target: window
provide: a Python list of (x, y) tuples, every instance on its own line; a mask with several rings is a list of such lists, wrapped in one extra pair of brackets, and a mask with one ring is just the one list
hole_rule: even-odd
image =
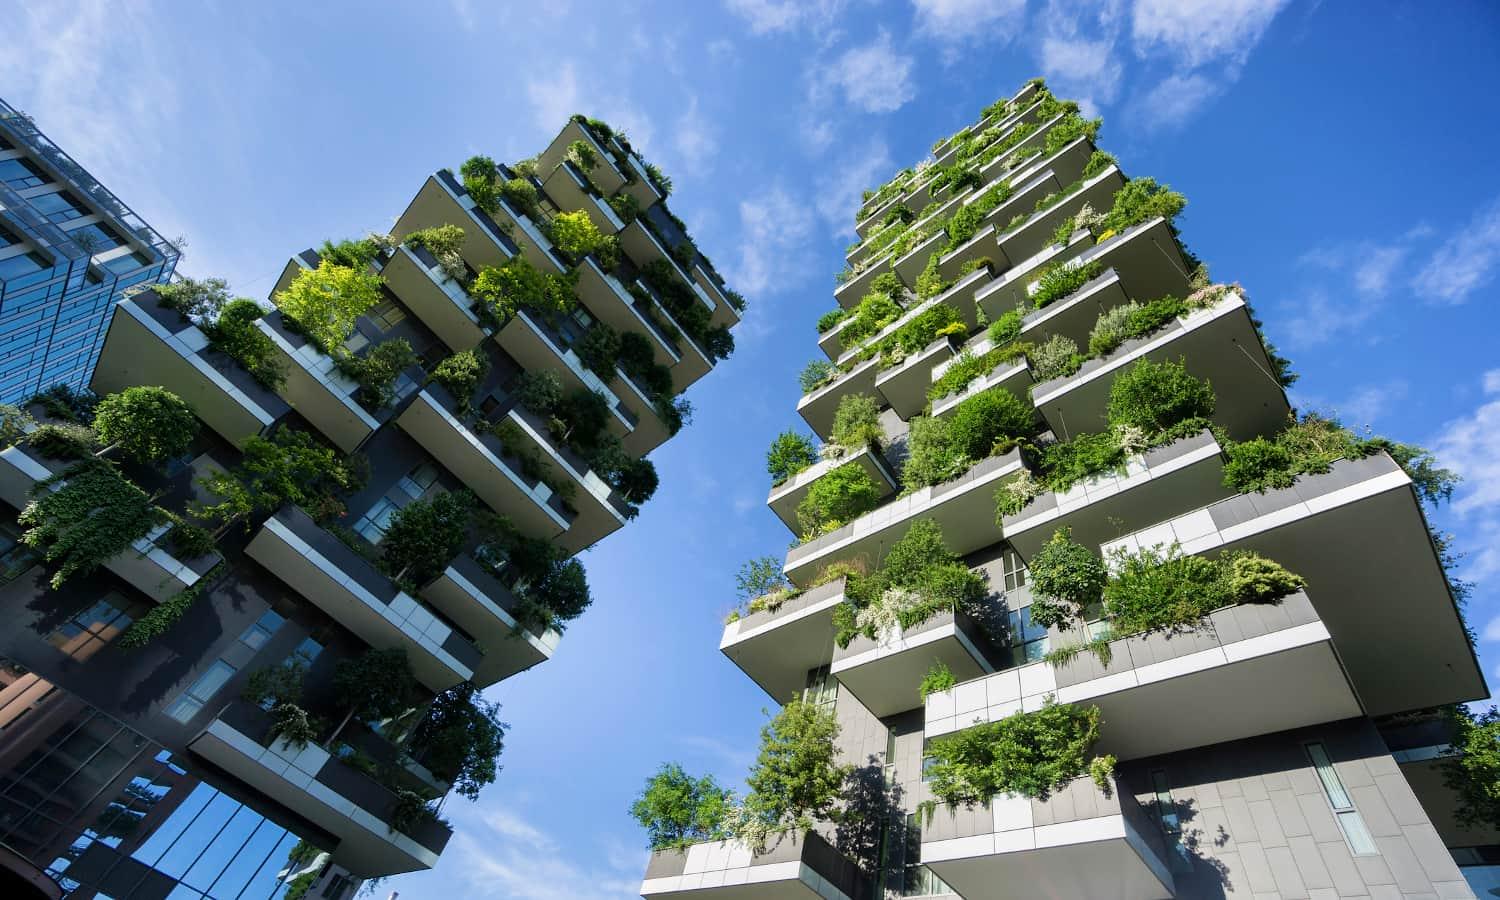
[(837, 696), (837, 680), (830, 678), (830, 667), (826, 665), (808, 670), (803, 699), (814, 704), (821, 709), (830, 709), (834, 706)]
[(565, 349), (571, 346), (596, 325), (597, 319), (581, 306), (577, 305), (568, 315), (559, 319), (556, 326), (563, 340)]
[(0, 181), (18, 190), (34, 187), (47, 183), (51, 180), (42, 169), (29, 160), (22, 158), (14, 158), (0, 161)]
[(10, 279), (34, 273), (50, 267), (46, 259), (36, 252), (29, 252), (0, 260), (0, 280)]
[(378, 544), (383, 538), (394, 514), (398, 508), (396, 504), (387, 498), (382, 497), (362, 516), (356, 521), (354, 529), (373, 544)]
[(93, 223), (67, 232), (68, 237), (77, 243), (91, 254), (97, 254), (122, 245), (126, 242), (115, 230), (102, 223)]
[[(352, 355), (357, 354), (371, 343), (369, 339), (363, 334), (356, 330), (343, 342), (343, 349)], [(335, 367), (331, 362), (328, 367), (330, 370)]]
[(83, 659), (100, 649), (132, 623), (131, 604), (119, 593), (111, 591), (91, 606), (74, 615), (51, 632), (47, 639), (54, 646), (77, 659)]
[(1356, 855), (1374, 855), (1380, 853), (1362, 819), (1354, 806), (1321, 742), (1309, 742), (1304, 746), (1352, 852)]
[(921, 864), (921, 830), (916, 815), (908, 814), (905, 823), (905, 856), (904, 860), (901, 896), (906, 897), (931, 896), (952, 893), (952, 889), (927, 867)]
[(438, 477), (438, 469), (430, 463), (423, 463), (414, 468), (399, 481), (398, 487), (413, 499), (420, 499), (436, 481)]
[(319, 641), (310, 637), (304, 639), (289, 657), (289, 661), (299, 661), (310, 668), (324, 648)]
[(37, 557), (29, 547), (19, 541), (10, 529), (0, 526), (0, 584), (9, 583), (33, 565)]
[(89, 210), (64, 190), (59, 192), (32, 197), (28, 201), (35, 209), (55, 222), (67, 222), (89, 214)]
[(322, 891), (322, 896), (331, 900), (345, 900), (353, 886), (352, 880), (344, 874), (335, 874), (328, 881)]
[(212, 698), (236, 672), (236, 668), (220, 659), (214, 662), (178, 699), (167, 708), (166, 714), (177, 721), (185, 724), (191, 720)]
[(105, 269), (116, 275), (122, 275), (150, 265), (151, 261), (149, 257), (139, 252), (132, 252), (112, 259), (102, 264)]
[(1153, 806), (1163, 830), (1167, 844), (1175, 851), (1170, 861), (1173, 870), (1177, 872), (1189, 872), (1192, 868), (1192, 862), (1188, 849), (1182, 841), (1180, 817), (1170, 791), (1170, 784), (1164, 769), (1152, 770), (1151, 776), (1154, 794)]
[(11, 246), (20, 243), (20, 238), (10, 231), (2, 226), (0, 226), (0, 248)]
[(1034, 623), (1031, 618), (1031, 606), (1027, 605), (1008, 614), (1008, 633), (1010, 637), (1012, 658), (1011, 665), (1016, 666), (1042, 659), (1048, 649), (1047, 629)]
[(387, 300), (374, 307), (367, 315), (370, 321), (374, 324), (383, 332), (388, 331), (406, 318), (406, 313), (400, 306), (391, 301)]
[(268, 610), (256, 622), (249, 626), (240, 637), (240, 641), (254, 650), (258, 650), (265, 645), (286, 620), (273, 610)]

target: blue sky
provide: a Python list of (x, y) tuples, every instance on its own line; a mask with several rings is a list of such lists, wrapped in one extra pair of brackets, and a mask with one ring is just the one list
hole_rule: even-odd
[(1435, 449), (1468, 480), (1439, 520), (1468, 553), (1466, 574), (1481, 583), (1470, 612), (1488, 676), (1500, 679), (1500, 291), (1500, 186), (1486, 177), (1500, 133), (1500, 11), (1479, 2), (1359, 4), (1271, 0), (1116, 0), (1100, 4), (1007, 0), (716, 0), (675, 6), (601, 0), (492, 5), (470, 0), (386, 7), (355, 3), (33, 4), (0, 15), (0, 95), (21, 108), (165, 234), (187, 236), (186, 274), (226, 276), (239, 291), (263, 298), (289, 254), (322, 240), (388, 227), (430, 171), (480, 152), (512, 160), (540, 150), (568, 114), (585, 111), (619, 126), (677, 182), (672, 206), (751, 307), (735, 357), (692, 391), (697, 422), (654, 456), (664, 484), (637, 522), (586, 555), (597, 603), (568, 633), (554, 660), (493, 690), (512, 726), (500, 780), (474, 805), (456, 799), (447, 810), (459, 832), (436, 870), (389, 881), (405, 897), (601, 898), (636, 895), (645, 843), (625, 811), (642, 781), (663, 758), (737, 782), (751, 758), (767, 698), (716, 650), (740, 561), (784, 550), (790, 536), (764, 507), (763, 449), (776, 432), (795, 423), (796, 373), (816, 352), (813, 322), (828, 307), (860, 190), (877, 184), (1035, 73), (1105, 117), (1101, 140), (1133, 175), (1153, 175), (1188, 195), (1183, 237), (1220, 280), (1239, 280), (1301, 376), (1294, 401)]

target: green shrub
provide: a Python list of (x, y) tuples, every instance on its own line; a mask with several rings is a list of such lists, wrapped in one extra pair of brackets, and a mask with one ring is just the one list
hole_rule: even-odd
[(1090, 179), (1102, 173), (1111, 166), (1118, 166), (1118, 160), (1110, 153), (1100, 150), (1094, 150), (1083, 170), (1083, 179)]
[(162, 602), (152, 607), (143, 615), (133, 621), (115, 642), (116, 646), (127, 649), (136, 649), (147, 645), (164, 634), (185, 615), (203, 594), (208, 586), (215, 583), (224, 563), (220, 563), (211, 571), (200, 577), (195, 583)]
[(798, 523), (806, 541), (841, 526), (875, 508), (879, 502), (879, 491), (871, 477), (858, 462), (850, 462), (834, 468), (812, 483), (797, 510)]
[(840, 334), (840, 339), (844, 347), (851, 347), (876, 333), (887, 325), (897, 320), (903, 313), (902, 309), (889, 294), (879, 291), (871, 291), (864, 296), (860, 303), (850, 315), (850, 321), (845, 325)]
[(590, 144), (580, 139), (569, 142), (566, 152), (566, 158), (585, 173), (589, 173), (598, 162), (597, 154)]
[(596, 321), (592, 327), (574, 344), (572, 348), (584, 366), (607, 382), (615, 378), (615, 370), (620, 351), (621, 341), (620, 333), (603, 321)]
[(951, 252), (973, 238), (978, 232), (988, 210), (983, 209), (976, 203), (961, 206), (948, 221), (945, 227), (949, 240), (942, 253)]
[(554, 215), (547, 227), (548, 237), (556, 247), (572, 259), (581, 259), (596, 250), (601, 244), (605, 237), (594, 224), (586, 212), (580, 210), (573, 212), (560, 212)]
[(1172, 222), (1186, 205), (1185, 197), (1148, 177), (1130, 179), (1115, 195), (1112, 208), (1104, 217), (1100, 225), (1103, 230), (1119, 232), (1131, 226), (1158, 216)]
[(907, 443), (908, 452), (903, 467), (901, 479), (904, 491), (909, 492), (925, 487), (942, 483), (962, 475), (972, 464), (972, 460), (955, 450), (949, 434), (949, 420), (929, 417), (915, 417), (910, 421)]
[(196, 516), (224, 521), (272, 511), (287, 503), (302, 507), (317, 518), (319, 510), (331, 507), (334, 515), (342, 511), (335, 495), (358, 488), (361, 477), (352, 460), (319, 443), (309, 433), (281, 427), (270, 438), (255, 436), (246, 439), (240, 464), (230, 471), (213, 473), (200, 480), (207, 493), (220, 499), (216, 504), (196, 506), (193, 511)]
[(936, 297), (944, 292), (951, 286), (952, 282), (943, 277), (940, 270), (940, 253), (935, 252), (929, 256), (928, 262), (916, 280), (915, 291), (918, 297), (924, 300)]
[(992, 344), (998, 348), (1013, 343), (1019, 338), (1023, 322), (1023, 313), (1018, 309), (1013, 309), (1002, 314), (993, 321), (988, 327), (988, 336)]
[(470, 294), (478, 300), (481, 319), (491, 326), (498, 328), (510, 320), (519, 309), (526, 309), (547, 317), (570, 313), (576, 306), (577, 300), (570, 277), (543, 272), (529, 263), (523, 255), (519, 254), (499, 266), (489, 266), (480, 271), (470, 286)]
[(946, 664), (941, 661), (936, 661), (919, 684), (919, 697), (924, 702), (930, 694), (942, 692), (951, 689), (956, 683), (955, 676)]
[(265, 312), (255, 301), (245, 298), (237, 298), (226, 303), (212, 323), (205, 322), (201, 327), (213, 348), (226, 354), (240, 363), (259, 384), (271, 390), (278, 390), (285, 384), (286, 370), (271, 338), (253, 324), (264, 316)]
[(1127, 455), (1113, 431), (1097, 433), (1081, 433), (1069, 441), (1052, 443), (1042, 448), (1038, 465), (1044, 483), (1049, 490), (1062, 492), (1084, 479), (1123, 466)]
[(363, 357), (349, 357), (339, 360), (339, 369), (359, 383), (358, 400), (369, 409), (380, 409), (390, 405), (395, 400), (395, 387), (398, 379), (404, 370), (417, 362), (418, 358), (405, 338), (393, 338), (376, 345)]
[(1042, 800), (1087, 772), (1090, 753), (1098, 738), (1099, 708), (1058, 704), (1049, 697), (1038, 711), (1018, 712), (1000, 720), (979, 725), (931, 741), (926, 751), (934, 760), (926, 775), (934, 797), (950, 807), (985, 805), (998, 794), (1013, 794)]
[(431, 374), (431, 380), (443, 386), (457, 401), (461, 410), (467, 410), (474, 395), (489, 370), (489, 359), (475, 348), (452, 354), (437, 364)]
[(1111, 352), (1126, 340), (1147, 336), (1191, 311), (1186, 302), (1174, 297), (1166, 296), (1144, 304), (1131, 302), (1102, 313), (1090, 334), (1089, 352), (1092, 357), (1101, 357)]
[(498, 196), (514, 211), (534, 221), (541, 219), (539, 192), (533, 183), (527, 179), (518, 177), (501, 181), (498, 186)]
[(1061, 334), (1055, 334), (1046, 341), (1030, 350), (1027, 354), (1034, 376), (1039, 383), (1073, 374), (1082, 365), (1084, 358), (1078, 351), (1078, 345), (1070, 338)]
[(94, 429), (100, 441), (108, 445), (105, 452), (118, 448), (127, 456), (139, 462), (160, 462), (184, 453), (197, 435), (199, 424), (192, 407), (175, 394), (161, 387), (135, 386), (107, 396), (100, 401), (95, 414)]
[(370, 272), (336, 264), (323, 260), (315, 269), (302, 269), (287, 288), (273, 296), (273, 301), (287, 319), (325, 353), (332, 354), (339, 351), (344, 341), (352, 334), (356, 320), (380, 302), (382, 278)]
[(1086, 120), (1075, 113), (1066, 117), (1050, 129), (1044, 141), (1043, 153), (1049, 155), (1058, 151), (1077, 138), (1087, 136), (1091, 141), (1095, 138), (1102, 123), (1101, 119)]
[(1289, 571), (1274, 561), (1249, 551), (1229, 555), (1228, 585), (1230, 596), (1238, 603), (1267, 603), (1274, 602), (1304, 588), (1306, 584), (1305, 579)]
[(465, 238), (465, 230), (459, 226), (447, 224), (421, 229), (410, 233), (402, 240), (407, 246), (426, 249), (436, 259), (446, 275), (461, 284), (467, 281), (468, 273), (461, 253)]
[[(1360, 458), (1381, 450), (1389, 452), (1411, 475), (1423, 500), (1433, 504), (1451, 494), (1454, 474), (1433, 466), (1426, 451), (1414, 446), (1395, 444), (1378, 438), (1362, 440), (1334, 420), (1309, 413), (1272, 438), (1259, 437), (1249, 441), (1227, 444), (1224, 484), (1240, 493), (1258, 492), (1290, 487), (1300, 475), (1327, 473), (1336, 460)], [(1414, 461), (1422, 461), (1426, 464), (1410, 465)]]
[(774, 485), (778, 485), (817, 462), (818, 453), (811, 439), (795, 431), (788, 430), (779, 434), (772, 442), (766, 453), (766, 467)]
[(458, 555), (468, 534), (475, 503), (474, 496), (465, 489), (438, 494), (430, 499), (416, 500), (398, 509), (392, 517), (380, 545), (383, 569), (397, 582), (419, 588), (440, 575), (454, 557)]
[(1455, 705), (1446, 710), (1452, 729), (1451, 744), (1457, 752), (1442, 762), (1445, 786), (1457, 794), (1455, 817), (1464, 828), (1493, 828), (1500, 824), (1500, 714), (1494, 706), (1477, 714), (1463, 705)]
[(1117, 762), (1116, 756), (1109, 754), (1097, 756), (1089, 762), (1089, 774), (1095, 785), (1106, 797), (1110, 796), (1113, 789), (1113, 780)]
[(1039, 275), (1036, 289), (1030, 296), (1034, 308), (1041, 309), (1060, 299), (1070, 295), (1102, 273), (1103, 267), (1098, 261), (1092, 261), (1079, 265), (1063, 262), (1049, 264)]
[(855, 312), (852, 310), (840, 307), (824, 313), (817, 321), (816, 326), (817, 330), (820, 335), (829, 331)]
[(1150, 434), (1166, 430), (1182, 422), (1193, 419), (1206, 419), (1214, 413), (1216, 400), (1210, 384), (1189, 374), (1183, 363), (1167, 361), (1156, 363), (1142, 358), (1132, 367), (1116, 376), (1111, 386), (1107, 420), (1113, 425), (1132, 425)]
[(84, 460), (92, 458), (98, 447), (98, 437), (92, 429), (76, 423), (65, 422), (42, 424), (25, 439), (29, 448), (49, 459), (71, 459)]
[(316, 741), (321, 728), (321, 723), (304, 709), (294, 703), (280, 703), (271, 710), (272, 721), (271, 734), (294, 747), (300, 748)]
[(195, 559), (212, 553), (216, 547), (216, 541), (211, 531), (198, 525), (178, 519), (174, 523), (165, 536), (165, 540), (174, 555), (181, 559)]
[(972, 382), (989, 374), (1001, 365), (1025, 356), (1032, 348), (1031, 344), (1017, 343), (1007, 343), (977, 356), (966, 350), (957, 357), (937, 380), (933, 381), (927, 392), (929, 401), (935, 401), (963, 390)]
[(479, 208), (490, 214), (498, 213), (499, 205), (499, 169), (494, 160), (486, 156), (477, 155), (471, 157), (462, 164), (460, 171), (463, 187)]
[(885, 435), (879, 421), (880, 408), (874, 398), (863, 394), (850, 394), (842, 397), (836, 411), (830, 435), (832, 442), (850, 451), (856, 451), (865, 447), (881, 448)]
[(1014, 443), (1034, 430), (1035, 412), (1004, 387), (993, 387), (966, 399), (959, 404), (951, 415), (949, 423), (949, 439), (954, 450), (972, 459), (982, 459)]
[(1047, 544), (1031, 560), (1030, 573), (1033, 598), (1030, 614), (1033, 623), (1045, 627), (1063, 626), (1074, 619), (1081, 618), (1101, 601), (1107, 578), (1106, 571), (1100, 559), (1087, 548), (1071, 540), (1071, 530), (1063, 528), (1057, 530)]
[(230, 300), (227, 283), (222, 277), (199, 280), (184, 276), (177, 281), (154, 286), (153, 290), (159, 298), (160, 305), (178, 312), (184, 318), (195, 323), (211, 322), (219, 316), (223, 308)]

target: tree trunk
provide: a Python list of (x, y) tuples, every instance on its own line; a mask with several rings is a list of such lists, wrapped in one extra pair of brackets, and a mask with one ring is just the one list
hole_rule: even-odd
[(119, 447), (119, 443), (115, 442), (101, 449), (94, 454), (94, 458), (101, 458), (106, 456)]
[(330, 748), (335, 740), (342, 732), (354, 715), (355, 710), (352, 706), (348, 711), (343, 719), (330, 736), (324, 741), (323, 745), (324, 749)]

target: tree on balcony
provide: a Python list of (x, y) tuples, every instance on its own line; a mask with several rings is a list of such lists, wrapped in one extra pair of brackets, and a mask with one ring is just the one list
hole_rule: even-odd
[(533, 311), (545, 317), (570, 313), (577, 303), (571, 277), (541, 271), (519, 254), (500, 266), (488, 266), (480, 271), (470, 286), (470, 292), (479, 302), (478, 314), (487, 325), (496, 328), (502, 327), (521, 309)]
[(1040, 709), (1029, 712), (1018, 712), (999, 720), (979, 725), (930, 741), (927, 751), (934, 761), (925, 774), (936, 801), (924, 805), (922, 811), (929, 819), (938, 801), (950, 807), (984, 805), (997, 795), (1008, 794), (1043, 800), (1088, 771), (1094, 745), (1098, 738), (1099, 708), (1056, 703), (1049, 695)]
[(271, 512), (288, 503), (300, 506), (319, 521), (339, 516), (344, 509), (338, 495), (357, 488), (364, 478), (353, 458), (345, 457), (316, 441), (310, 434), (290, 428), (280, 428), (269, 438), (253, 436), (246, 440), (241, 461), (233, 470), (214, 472), (199, 481), (209, 492), (220, 499), (218, 503), (196, 505), (191, 512), (198, 517), (217, 520), (225, 525), (237, 520)]
[(468, 534), (476, 503), (472, 494), (466, 489), (442, 493), (430, 499), (419, 499), (400, 508), (392, 517), (380, 546), (382, 567), (397, 583), (414, 589), (435, 579), (460, 551)]
[(94, 428), (97, 435), (106, 445), (99, 453), (102, 457), (117, 449), (138, 462), (160, 462), (185, 452), (196, 436), (199, 425), (191, 406), (173, 393), (161, 387), (135, 386), (110, 395), (101, 400), (95, 413)]
[(818, 821), (836, 820), (843, 787), (854, 771), (854, 766), (838, 764), (837, 736), (840, 730), (832, 710), (799, 697), (789, 702), (762, 730), (759, 755), (746, 779), (749, 789), (742, 806), (732, 811), (728, 823), (732, 832), (756, 851), (763, 850), (772, 834), (807, 831)]
[(343, 343), (353, 331), (356, 320), (380, 302), (382, 279), (369, 271), (322, 260), (316, 268), (301, 270), (288, 287), (274, 295), (273, 301), (290, 324), (305, 335), (324, 353), (332, 354), (339, 352)]
[(358, 382), (359, 388), (357, 394), (359, 401), (368, 408), (377, 410), (389, 406), (395, 399), (395, 387), (402, 372), (417, 362), (418, 357), (406, 339), (398, 337), (383, 341), (375, 346), (362, 357), (340, 356), (337, 363), (341, 372)]
[(787, 430), (777, 435), (766, 452), (766, 469), (772, 480), (773, 487), (784, 483), (787, 479), (818, 462), (818, 452), (811, 439), (793, 430)]
[(434, 700), (426, 715), (413, 731), (407, 747), (435, 776), (451, 784), (460, 795), (472, 801), (477, 799), (481, 790), (496, 779), (507, 725), (498, 719), (499, 704), (486, 701), (473, 682), (464, 682), (439, 694)]
[(357, 718), (363, 722), (375, 722), (397, 716), (409, 709), (417, 688), (404, 650), (400, 648), (370, 648), (358, 657), (342, 660), (336, 665), (333, 682), (334, 691), (339, 703), (346, 708), (346, 715), (323, 744), (325, 748), (331, 746), (351, 720)]
[(729, 836), (724, 827), (725, 814), (731, 801), (730, 791), (720, 786), (711, 774), (697, 778), (688, 775), (678, 763), (663, 763), (660, 769), (646, 781), (645, 786), (632, 805), (629, 812), (647, 832), (649, 845), (653, 850), (682, 849), (696, 843), (724, 839)]

